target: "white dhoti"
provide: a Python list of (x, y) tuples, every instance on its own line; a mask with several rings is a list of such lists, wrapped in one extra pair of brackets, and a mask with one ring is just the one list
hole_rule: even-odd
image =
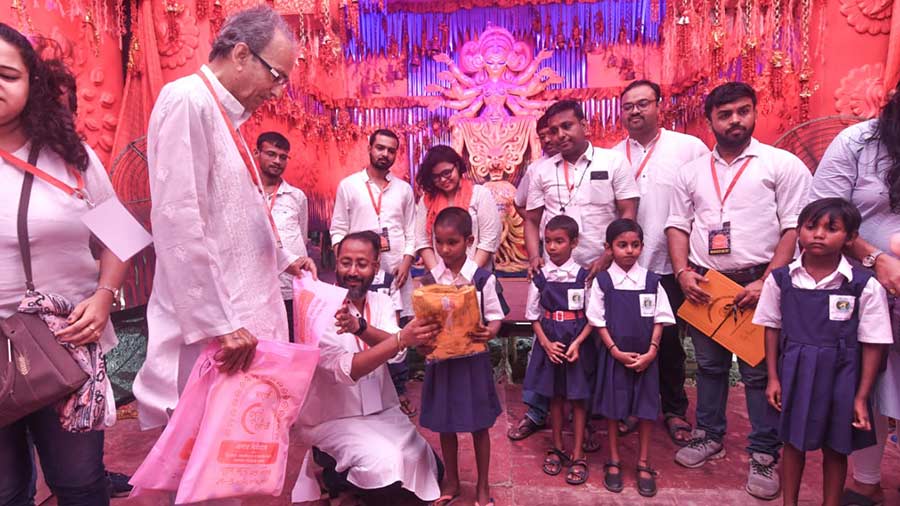
[[(432, 449), (397, 405), (373, 415), (336, 419), (311, 427), (301, 427), (304, 441), (335, 459), (337, 472), (347, 471), (347, 481), (362, 489), (378, 489), (400, 482), (403, 488), (411, 492), (424, 501), (435, 501), (440, 495), (440, 488), (436, 479), (437, 461)], [(320, 488), (315, 478), (315, 467), (310, 449), (306, 455), (292, 495), (292, 502), (314, 501), (321, 497)]]

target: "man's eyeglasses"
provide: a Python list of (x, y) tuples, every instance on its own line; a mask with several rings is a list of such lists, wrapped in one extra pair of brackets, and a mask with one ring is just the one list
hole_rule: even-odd
[(283, 85), (287, 83), (289, 78), (288, 76), (283, 74), (272, 66), (248, 46), (248, 49), (252, 56), (256, 58), (267, 70), (272, 76), (274, 81), (278, 85)]
[(648, 109), (655, 101), (645, 99), (632, 103), (623, 103), (621, 107), (624, 112), (630, 112), (635, 109), (639, 111), (643, 111)]

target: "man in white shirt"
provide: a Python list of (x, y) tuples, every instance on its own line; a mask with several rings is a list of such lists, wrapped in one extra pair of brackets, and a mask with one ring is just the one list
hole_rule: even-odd
[(626, 158), (615, 151), (594, 147), (586, 137), (587, 125), (581, 106), (576, 101), (565, 100), (554, 103), (546, 112), (551, 142), (559, 153), (534, 167), (526, 204), (525, 236), (530, 265), (529, 272), (534, 274), (544, 263), (544, 258), (539, 254), (540, 232), (550, 218), (560, 214), (571, 216), (578, 223), (581, 240), (573, 255), (576, 262), (594, 273), (609, 266), (612, 257), (604, 253), (605, 228), (616, 218), (636, 218), (639, 192)]
[[(637, 80), (626, 86), (621, 96), (622, 123), (630, 135), (613, 148), (625, 156), (630, 164), (640, 192), (640, 205), (637, 211), (637, 220), (644, 232), (644, 246), (639, 261), (641, 266), (662, 276), (662, 285), (675, 312), (684, 300), (684, 296), (674, 277), (669, 257), (664, 227), (668, 216), (672, 185), (678, 168), (710, 151), (701, 140), (693, 136), (660, 128), (658, 118), (662, 96), (659, 84), (645, 80)], [(679, 335), (678, 325), (664, 326), (658, 352), (661, 405), (668, 433), (675, 445), (684, 446), (690, 438), (691, 427), (686, 418), (688, 399), (684, 388), (686, 356)], [(637, 418), (626, 420), (621, 429), (628, 433), (636, 427)], [(679, 326), (684, 324), (679, 318)]]
[[(717, 141), (715, 151), (683, 166), (675, 179), (666, 230), (673, 270), (686, 298), (698, 304), (709, 304), (710, 296), (702, 287), (705, 271), (715, 269), (745, 287), (733, 300), (740, 310), (751, 310), (756, 306), (765, 278), (772, 270), (788, 264), (793, 255), (797, 239), (797, 222), (811, 177), (808, 168), (793, 154), (761, 143), (752, 137), (756, 118), (756, 94), (748, 84), (732, 82), (716, 87), (705, 100), (705, 114)], [(726, 431), (726, 409), (732, 353), (693, 327), (689, 327), (697, 362), (697, 426), (690, 443), (676, 453), (676, 461), (687, 467), (699, 467), (708, 460), (724, 457), (723, 437)], [(780, 491), (780, 480), (775, 466), (781, 444), (776, 430), (777, 414), (766, 400), (767, 372), (765, 362), (754, 367), (739, 359), (739, 367), (744, 385), (751, 430), (749, 437), (750, 468), (746, 489), (751, 495), (765, 499), (775, 498)]]
[[(254, 155), (260, 170), (267, 204), (271, 213), (284, 248), (288, 251), (301, 256), (307, 256), (306, 240), (308, 229), (308, 201), (303, 191), (287, 183), (282, 177), (290, 156), (290, 143), (284, 136), (276, 132), (265, 132), (257, 138)], [(293, 307), (293, 276), (283, 272), (280, 277), (281, 291), (287, 313), (290, 342), (294, 342)]]
[(332, 497), (345, 493), (360, 496), (364, 504), (396, 504), (413, 494), (421, 501), (433, 501), (440, 496), (439, 478), (440, 464), (431, 448), (400, 408), (399, 401), (386, 366), (387, 361), (402, 358), (407, 347), (427, 345), (439, 333), (439, 324), (414, 320), (400, 331), (390, 296), (369, 290), (379, 266), (380, 239), (373, 231), (350, 233), (337, 247), (336, 284), (348, 289), (346, 305), (336, 314), (336, 327), (325, 334), (319, 344), (321, 355), (308, 395), (297, 423), (306, 443), (313, 447), (307, 453), (292, 495), (293, 502), (317, 501), (321, 496), (315, 467), (323, 468), (323, 481)]
[(558, 151), (551, 142), (547, 116), (544, 114), (538, 120), (536, 126), (537, 133), (542, 147), (542, 156), (527, 166), (523, 175), (519, 182), (514, 198), (514, 204), (516, 211), (523, 219), (527, 219), (526, 210), (528, 193), (531, 179), (534, 172), (534, 168), (546, 160), (556, 155)]
[(147, 309), (149, 335), (147, 357), (134, 384), (143, 429), (166, 425), (197, 357), (210, 341), (220, 343), (221, 370), (229, 374), (248, 367), (253, 359), (258, 339), (288, 340), (287, 320), (278, 285), (278, 275), (286, 269), (294, 275), (303, 267), (315, 271), (315, 264), (281, 248), (263, 196), (260, 175), (249, 148), (237, 128), (266, 100), (280, 97), (296, 59), (291, 27), (270, 7), (258, 7), (236, 13), (227, 19), (210, 51), (209, 62), (195, 74), (171, 82), (162, 89), (152, 113), (148, 129), (148, 163), (156, 266), (153, 289)]

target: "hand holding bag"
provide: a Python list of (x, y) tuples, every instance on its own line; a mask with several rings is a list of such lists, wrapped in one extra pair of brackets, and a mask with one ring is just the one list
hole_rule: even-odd
[[(87, 381), (88, 376), (59, 342), (38, 314), (16, 313), (0, 322), (0, 428), (8, 425), (71, 394)], [(17, 219), (18, 240), (26, 278), (27, 294), (34, 294), (34, 287), (27, 224), (27, 213), (34, 177), (30, 172), (25, 172)], [(33, 143), (29, 156), (28, 163), (33, 166), (37, 160), (40, 147)]]

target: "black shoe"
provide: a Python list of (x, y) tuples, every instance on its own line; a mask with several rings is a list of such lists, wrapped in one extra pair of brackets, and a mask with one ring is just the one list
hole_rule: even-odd
[(112, 472), (107, 472), (107, 477), (110, 484), (110, 498), (118, 498), (127, 497), (131, 492), (133, 488), (129, 483), (131, 476), (120, 473)]

